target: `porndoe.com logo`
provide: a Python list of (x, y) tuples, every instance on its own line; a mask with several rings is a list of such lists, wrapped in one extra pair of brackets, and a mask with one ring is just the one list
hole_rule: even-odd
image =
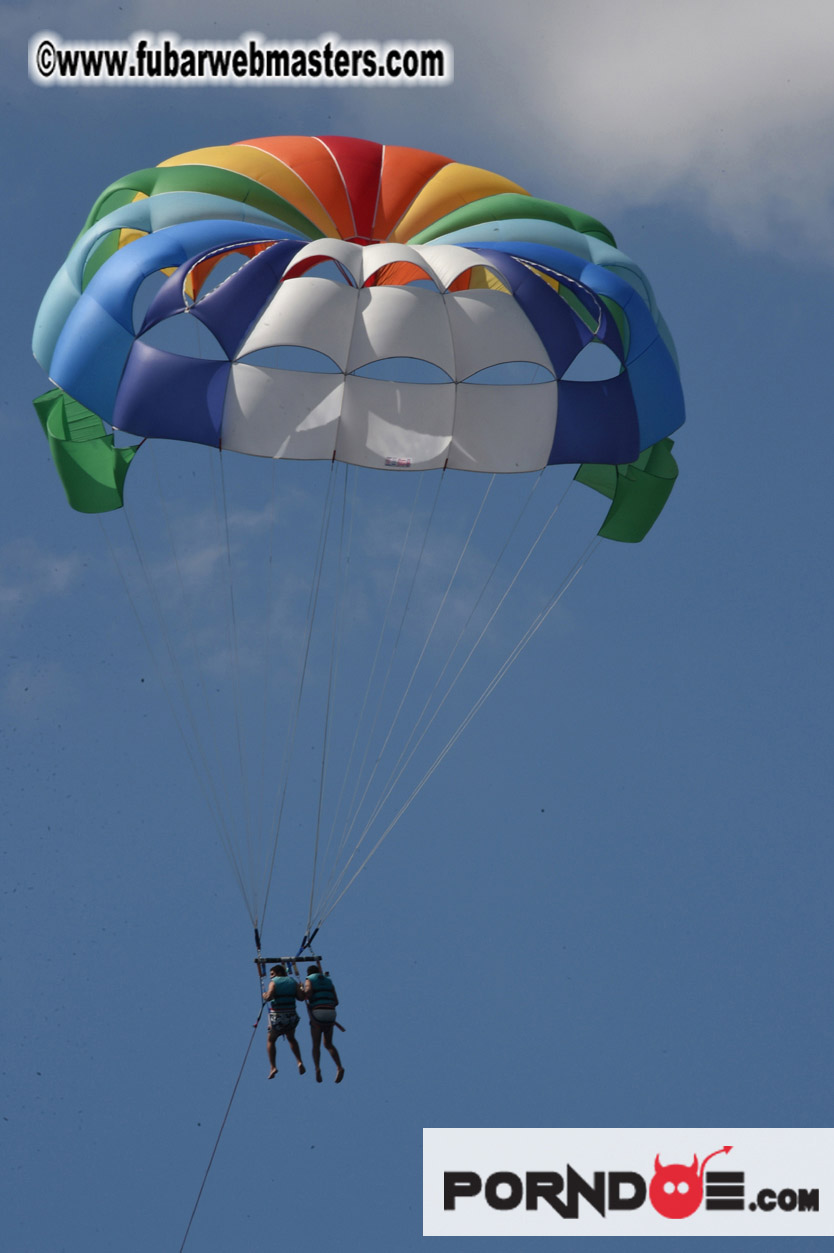
[(834, 1129), (780, 1129), (722, 1131), (654, 1129), (424, 1129), (424, 1235), (503, 1235), (825, 1235), (834, 1234), (830, 1211), (834, 1185)]

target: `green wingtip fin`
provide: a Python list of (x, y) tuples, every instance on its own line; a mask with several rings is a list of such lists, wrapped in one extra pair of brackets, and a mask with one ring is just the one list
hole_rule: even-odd
[(668, 500), (678, 474), (678, 467), (672, 454), (673, 440), (666, 438), (646, 449), (634, 463), (622, 465), (582, 464), (574, 478), (605, 496), (613, 502), (598, 533), (602, 538), (632, 543), (641, 541), (651, 528)]
[(52, 456), (72, 508), (80, 512), (97, 513), (123, 508), (123, 488), (127, 470), (140, 444), (123, 448), (115, 447), (113, 436), (97, 415), (70, 397), (61, 388), (55, 388), (34, 399), (34, 405), (48, 440)]

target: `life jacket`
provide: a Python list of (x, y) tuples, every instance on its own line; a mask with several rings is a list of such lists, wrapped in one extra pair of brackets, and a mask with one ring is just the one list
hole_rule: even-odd
[(328, 976), (320, 973), (307, 975), (311, 990), (308, 999), (309, 1006), (314, 1009), (320, 1006), (334, 1007), (335, 1003), (335, 986)]
[(298, 985), (295, 979), (289, 976), (273, 976), (271, 981), (273, 986), (273, 995), (268, 1002), (271, 1010), (279, 1014), (287, 1014), (295, 1012), (296, 1006), (296, 993)]

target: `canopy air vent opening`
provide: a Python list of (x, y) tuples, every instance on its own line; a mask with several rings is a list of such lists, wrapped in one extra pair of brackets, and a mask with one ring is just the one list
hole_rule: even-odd
[(620, 375), (623, 369), (622, 363), (613, 351), (601, 343), (591, 342), (579, 352), (562, 376), (566, 381), (585, 382), (594, 382), (612, 379)]

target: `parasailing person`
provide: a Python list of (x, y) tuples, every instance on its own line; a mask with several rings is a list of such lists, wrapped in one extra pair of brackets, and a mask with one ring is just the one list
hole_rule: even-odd
[(294, 1033), (299, 1021), (299, 1016), (295, 1007), (295, 1001), (304, 999), (305, 994), (298, 982), (288, 974), (286, 966), (282, 964), (276, 964), (270, 968), (271, 982), (261, 998), (270, 1005), (268, 1015), (267, 1051), (271, 1069), (268, 1078), (273, 1079), (278, 1072), (276, 1062), (276, 1043), (279, 1037), (285, 1037), (296, 1060), (299, 1074), (303, 1075), (306, 1071)]

